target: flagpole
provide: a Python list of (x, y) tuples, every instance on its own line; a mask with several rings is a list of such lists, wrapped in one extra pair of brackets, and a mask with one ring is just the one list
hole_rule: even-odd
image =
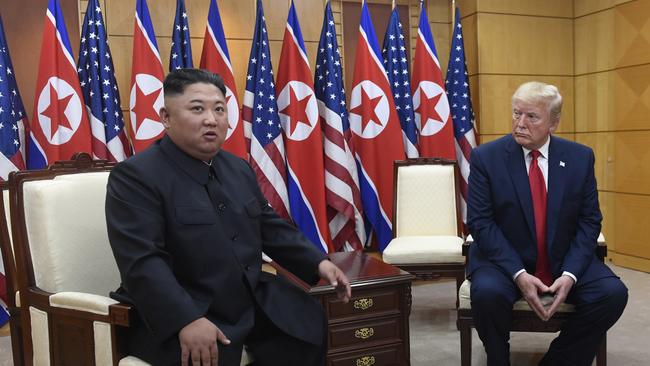
[(396, 0), (392, 0), (392, 9), (395, 9), (396, 5)]
[(451, 10), (451, 37), (453, 37), (453, 35), (455, 28), (455, 15), (456, 11), (455, 0), (451, 0), (451, 5), (452, 3)]

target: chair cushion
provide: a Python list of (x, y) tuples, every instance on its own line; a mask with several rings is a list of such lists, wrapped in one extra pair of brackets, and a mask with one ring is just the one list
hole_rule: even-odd
[[(459, 309), (471, 309), (471, 302), (470, 291), (471, 283), (469, 280), (465, 280), (461, 286), (459, 290)], [(513, 306), (513, 310), (519, 310), (532, 311), (532, 309), (526, 301), (522, 298), (516, 302)], [(558, 307), (558, 312), (572, 312), (575, 310), (574, 305), (565, 303), (563, 303)], [(549, 295), (545, 295), (541, 297), (542, 305), (547, 306), (551, 304), (553, 300), (553, 297)]]
[(429, 165), (412, 165), (398, 167), (395, 197), (396, 201), (395, 223), (396, 237), (410, 236), (457, 235), (457, 223), (455, 174), (453, 165), (444, 165), (433, 164)]
[(394, 265), (403, 264), (438, 263), (464, 263), (464, 258), (462, 255), (462, 247), (463, 239), (456, 236), (444, 236), (406, 236), (394, 238), (385, 249), (383, 253), (383, 261)]
[(105, 218), (105, 200), (108, 171), (62, 175), (50, 180), (26, 181), (23, 186), (26, 228), (35, 275), (36, 285), (43, 290), (51, 292), (71, 291), (91, 293), (104, 296), (115, 288), (120, 282), (119, 273), (109, 244)]

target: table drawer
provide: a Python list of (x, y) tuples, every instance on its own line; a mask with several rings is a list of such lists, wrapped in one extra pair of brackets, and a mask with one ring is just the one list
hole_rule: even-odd
[(387, 366), (406, 365), (407, 363), (402, 352), (403, 345), (392, 345), (394, 346), (372, 348), (333, 356), (328, 359), (327, 366)]
[(352, 297), (348, 303), (341, 302), (336, 296), (326, 296), (324, 300), (325, 311), (328, 315), (329, 321), (333, 321), (342, 320), (348, 318), (356, 319), (367, 316), (376, 316), (399, 313), (400, 295), (399, 288), (394, 287), (392, 288), (385, 288), (366, 290), (353, 290)]
[(374, 345), (378, 342), (384, 343), (401, 341), (400, 334), (400, 319), (395, 317), (393, 318), (387, 318), (342, 324), (329, 327), (328, 331), (329, 341), (329, 348), (332, 350), (344, 347), (366, 347), (369, 345)]

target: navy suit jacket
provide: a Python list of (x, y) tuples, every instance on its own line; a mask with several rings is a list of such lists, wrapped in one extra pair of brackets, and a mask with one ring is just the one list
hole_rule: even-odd
[[(535, 271), (537, 252), (533, 206), (523, 150), (510, 134), (497, 140), (479, 146), (472, 151), (468, 193), (468, 224), (475, 243), (470, 247), (468, 277), (478, 268), (488, 265), (496, 266), (510, 277), (522, 268), (531, 274)], [(565, 270), (575, 275), (579, 284), (614, 275), (609, 268), (596, 258), (595, 249), (601, 228), (602, 215), (599, 208), (597, 187), (594, 172), (594, 155), (591, 149), (583, 145), (551, 135), (548, 156), (547, 231), (547, 248), (552, 274), (557, 279)]]

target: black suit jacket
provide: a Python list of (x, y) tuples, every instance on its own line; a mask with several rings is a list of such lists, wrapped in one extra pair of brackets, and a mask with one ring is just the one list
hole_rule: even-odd
[(211, 160), (217, 182), (208, 182), (209, 166), (181, 151), (167, 136), (146, 150), (117, 165), (111, 172), (108, 182), (106, 202), (106, 215), (109, 238), (121, 276), (121, 287), (112, 297), (133, 304), (140, 316), (130, 332), (131, 353), (155, 364), (169, 362), (178, 350), (178, 331), (190, 322), (204, 316), (214, 322), (234, 344), (241, 344), (253, 325), (255, 303), (272, 322), (289, 335), (316, 344), (323, 342), (323, 311), (319, 304), (301, 290), (282, 279), (261, 271), (262, 251), (309, 284), (318, 281), (317, 266), (326, 257), (298, 231), (275, 213), (261, 193), (254, 173), (246, 162), (222, 150)]
[[(511, 136), (507, 135), (495, 141), (481, 145), (472, 151), (468, 195), (468, 224), (476, 245), (472, 245), (470, 251), (468, 276), (481, 266), (495, 265), (510, 277), (523, 267), (529, 273), (535, 273), (537, 249), (533, 208), (528, 177), (522, 149)], [(552, 274), (557, 279), (565, 270), (575, 275), (579, 284), (614, 275), (611, 270), (596, 258), (595, 253), (602, 218), (598, 201), (598, 195), (594, 173), (594, 153), (589, 147), (551, 135), (549, 146), (547, 210), (547, 248)]]

